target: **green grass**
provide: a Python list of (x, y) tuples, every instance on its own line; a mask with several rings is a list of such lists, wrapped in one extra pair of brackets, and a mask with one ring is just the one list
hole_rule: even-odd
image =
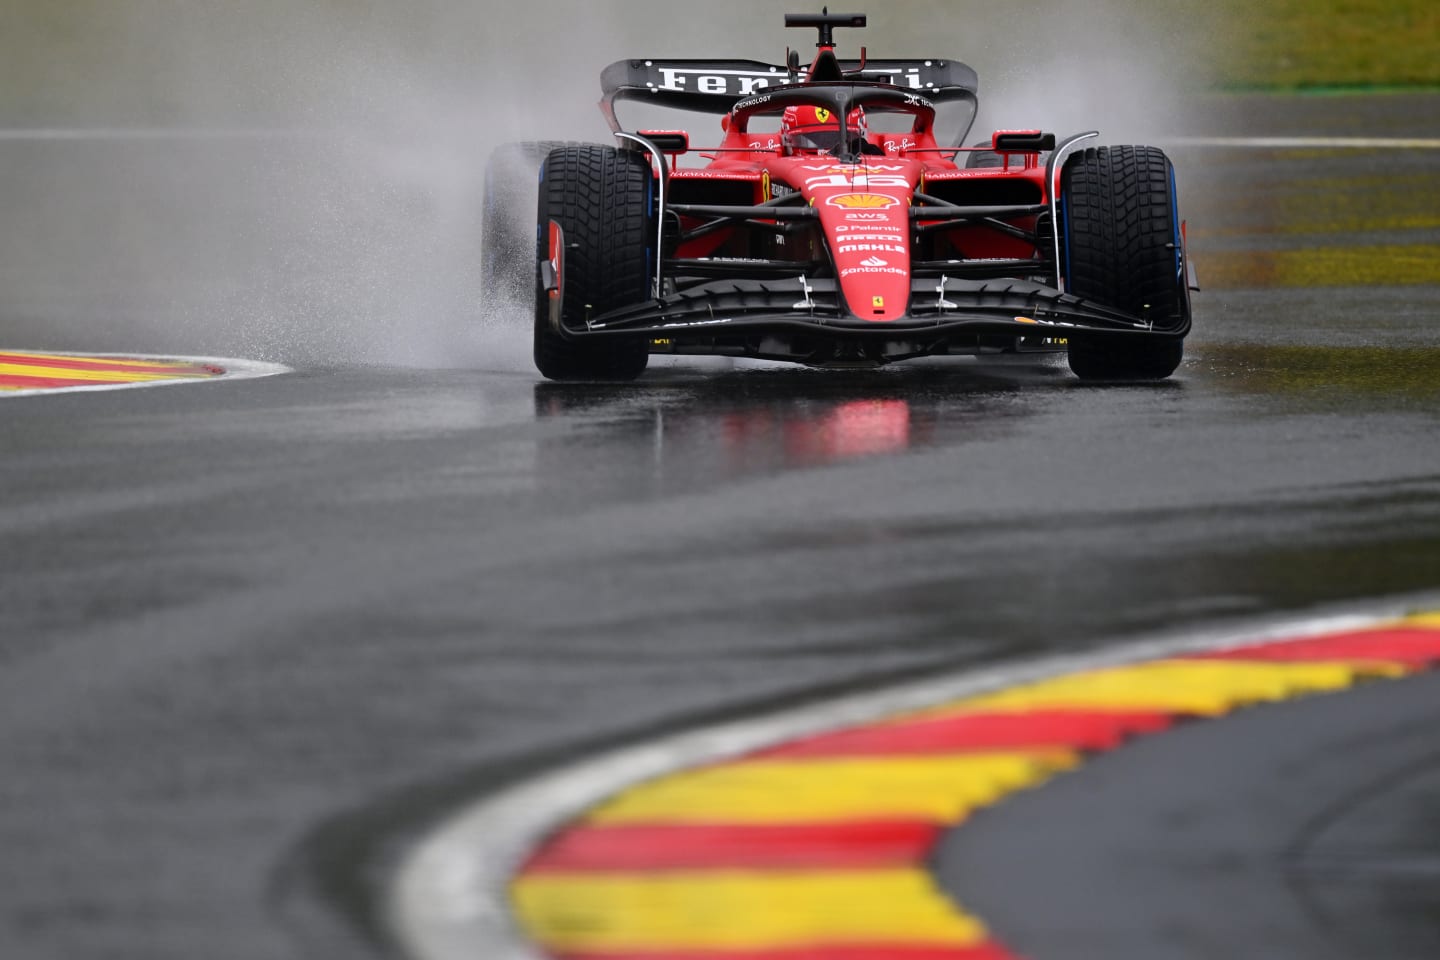
[(1435, 0), (1262, 0), (1225, 0), (1222, 34), (1222, 85), (1243, 89), (1440, 88), (1440, 3)]
[[(546, 26), (570, 6), (568, 0), (530, 0), (525, 5), (448, 0), (0, 0), (0, 126), (167, 124), (201, 118), (209, 122), (282, 124), (298, 115), (313, 122), (334, 115), (369, 115), (372, 98), (399, 99), (410, 82), (422, 97), (432, 88), (470, 96), (503, 78), (517, 78), (585, 45), (592, 38), (569, 36), (562, 47), (546, 46)], [(1123, 57), (1130, 41), (1206, 88), (1309, 91), (1440, 89), (1440, 0), (1095, 0), (1096, 15), (1104, 24), (1132, 24), (1133, 38), (1112, 31), (1102, 44), (1079, 38), (1076, 49), (1092, 57)], [(865, 0), (876, 25), (869, 38), (877, 52), (902, 37), (913, 44), (916, 24), (938, 24), (935, 42), (973, 60), (985, 55), (1023, 73), (1024, 31), (1001, 15), (1004, 5), (976, 5), (974, 15), (959, 13), (953, 0)], [(663, 38), (687, 22), (679, 13), (654, 26), (636, 10), (702, 9), (701, 0), (610, 0), (610, 7), (631, 11), (624, 20), (604, 16), (605, 4), (588, 5), (588, 24), (615, 21), (616, 29), (592, 39), (597, 48), (669, 49)], [(759, 36), (785, 42), (773, 0), (735, 0), (737, 19), (725, 23), (712, 55), (721, 55), (725, 38)], [(1035, 15), (1074, 25), (1092, 6), (1069, 0), (1043, 0)], [(691, 56), (704, 47), (691, 37)]]
[(1269, 345), (1251, 344), (1211, 344), (1196, 348), (1196, 360), (1206, 369), (1225, 372), (1217, 382), (1225, 389), (1273, 396), (1277, 394), (1328, 394), (1351, 406), (1363, 401), (1381, 399), (1408, 405), (1418, 402), (1431, 412), (1440, 394), (1440, 352), (1426, 347), (1338, 347), (1301, 344)]

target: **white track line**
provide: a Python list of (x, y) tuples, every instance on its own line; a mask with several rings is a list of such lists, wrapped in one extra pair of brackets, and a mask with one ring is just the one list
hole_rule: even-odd
[(10, 353), (82, 358), (130, 360), (146, 360), (216, 366), (225, 369), (224, 374), (207, 377), (180, 377), (138, 382), (102, 383), (84, 386), (17, 390), (0, 390), (0, 399), (49, 395), (65, 393), (93, 392), (253, 379), (292, 373), (292, 369), (284, 365), (243, 359), (163, 355), (120, 352), (99, 353), (68, 351), (13, 349), (7, 348), (4, 352)]
[(665, 737), (602, 755), (513, 786), (463, 809), (437, 825), (407, 852), (392, 879), (385, 911), (389, 928), (406, 954), (416, 960), (545, 960), (517, 927), (509, 907), (508, 884), (525, 859), (549, 833), (625, 787), (672, 772), (724, 759), (807, 735), (877, 720), (886, 716), (1054, 676), (1202, 650), (1220, 649), (1264, 641), (1361, 627), (1440, 604), (1440, 596), (1431, 594), (1324, 611), (1309, 617), (1258, 621), (1250, 627), (1171, 634), (1096, 651), (980, 668), (792, 710)]
[(280, 128), (155, 128), (14, 128), (0, 129), (0, 141), (20, 142), (91, 141), (183, 141), (265, 139), (309, 139), (334, 135), (325, 132)]
[(1440, 138), (1319, 137), (1177, 137), (1164, 139), (1166, 143), (1187, 147), (1211, 147), (1253, 149), (1378, 149), (1423, 150), (1440, 149)]
[[(0, 142), (116, 141), (192, 141), (261, 139), (284, 140), (322, 139), (343, 136), (339, 131), (264, 128), (0, 128)], [(1179, 137), (1156, 137), (1165, 143), (1188, 147), (1213, 147), (1251, 149), (1378, 149), (1423, 150), (1440, 149), (1440, 138), (1370, 137)]]

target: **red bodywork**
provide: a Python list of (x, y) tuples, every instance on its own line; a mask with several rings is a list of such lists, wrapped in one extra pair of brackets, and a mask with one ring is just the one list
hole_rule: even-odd
[[(786, 156), (775, 135), (752, 135), (732, 126), (714, 160), (705, 169), (674, 168), (670, 183), (712, 179), (718, 176), (755, 183), (755, 203), (772, 201), (776, 185), (797, 190), (819, 213), (819, 225), (834, 262), (844, 297), (855, 317), (869, 321), (893, 321), (905, 316), (911, 288), (912, 235), (910, 210), (916, 191), (965, 180), (981, 188), (986, 181), (1019, 179), (1032, 186), (1035, 204), (1046, 202), (1045, 171), (1035, 154), (1017, 154), (1000, 168), (962, 169), (952, 157), (968, 152), (939, 149), (930, 130), (931, 117), (919, 115), (916, 130), (909, 133), (870, 133), (865, 140), (879, 152), (848, 163), (823, 155)], [(950, 231), (931, 253), (959, 258), (1028, 259), (1042, 255), (1035, 245), (984, 226), (969, 226)], [(724, 247), (726, 236), (710, 236), (679, 247), (681, 258), (713, 256)], [(806, 249), (802, 258), (808, 260), (820, 251)], [(1034, 218), (1016, 224), (1034, 229)]]
[[(1035, 206), (1050, 201), (1038, 150), (1006, 153), (999, 167), (967, 169), (958, 164), (975, 149), (940, 145), (935, 138), (936, 107), (920, 93), (909, 95), (901, 110), (886, 110), (890, 119), (904, 118), (904, 129), (865, 133), (863, 149), (849, 160), (819, 151), (796, 152), (787, 148), (780, 133), (750, 133), (751, 119), (777, 112), (766, 103), (771, 97), (762, 93), (738, 104), (720, 122), (725, 136), (717, 148), (698, 150), (705, 166), (680, 166), (680, 158), (690, 154), (689, 134), (682, 131), (640, 131), (658, 141), (683, 138), (685, 148), (666, 153), (670, 200), (713, 198), (716, 181), (750, 186), (749, 196), (741, 201), (760, 205), (773, 201), (781, 191), (796, 191), (820, 215), (816, 233), (780, 237), (771, 245), (735, 230), (714, 231), (679, 244), (673, 253), (678, 260), (758, 256), (810, 264), (828, 258), (851, 317), (873, 323), (893, 322), (907, 316), (912, 284), (912, 260), (917, 254), (929, 259), (1039, 260), (1045, 255), (1038, 244), (980, 223), (949, 229), (923, 250), (914, 249), (911, 211), (917, 191), (946, 191), (951, 184), (962, 183), (965, 197), (985, 196), (987, 183), (1006, 182), (997, 197), (1022, 197)], [(833, 47), (823, 45), (802, 84), (836, 61)], [(705, 216), (680, 216), (682, 235), (706, 223)], [(1022, 232), (1035, 234), (1036, 216), (1011, 220)], [(997, 131), (996, 135), (1018, 133), (1039, 137), (1038, 131)], [(729, 203), (741, 199), (730, 192)]]
[[(1082, 133), (1062, 142), (1037, 130), (999, 130), (980, 146), (964, 146), (978, 105), (978, 79), (969, 67), (954, 60), (866, 60), (841, 62), (829, 37), (834, 26), (863, 26), (863, 16), (787, 16), (787, 26), (820, 27), (822, 41), (809, 70), (749, 61), (618, 61), (602, 73), (602, 108), (623, 150), (649, 159), (654, 178), (646, 255), (653, 268), (648, 298), (550, 320), (554, 330), (570, 338), (645, 338), (652, 352), (741, 356), (827, 366), (875, 365), (924, 356), (1062, 349), (1076, 336), (1153, 333), (1183, 337), (1189, 314), (1163, 332), (1144, 317), (1068, 293), (1064, 202), (1059, 189), (1067, 153), (1095, 133)], [(695, 132), (627, 128), (615, 114), (621, 103), (719, 114), (718, 144)], [(834, 139), (818, 136), (814, 120), (833, 117)], [(803, 131), (783, 126), (786, 113), (808, 117)], [(1183, 241), (1176, 229), (1176, 270), (1183, 270)], [(559, 244), (550, 244), (551, 261), (564, 259)]]

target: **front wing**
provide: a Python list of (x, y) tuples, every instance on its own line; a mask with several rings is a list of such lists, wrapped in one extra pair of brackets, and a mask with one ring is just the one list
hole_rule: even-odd
[(578, 338), (626, 336), (644, 337), (676, 353), (721, 353), (810, 362), (814, 357), (846, 357), (881, 362), (934, 354), (979, 352), (1021, 338), (1063, 342), (1078, 338), (1123, 337), (1183, 337), (1189, 330), (1188, 318), (1151, 319), (1130, 315), (1036, 283), (1017, 279), (963, 280), (930, 278), (913, 280), (908, 314), (899, 321), (871, 322), (854, 317), (842, 302), (836, 280), (795, 278), (767, 280), (715, 280), (657, 299), (645, 301), (587, 318), (582, 327), (562, 326), (562, 334)]

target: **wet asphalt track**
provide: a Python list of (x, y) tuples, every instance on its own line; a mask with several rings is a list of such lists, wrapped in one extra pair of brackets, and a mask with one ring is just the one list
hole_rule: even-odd
[(1249, 711), (1224, 721), (1189, 725), (1088, 763), (1080, 773), (1008, 800), (951, 834), (936, 856), (936, 871), (971, 909), (1011, 936), (1010, 946), (1022, 956), (1091, 960), (1141, 956), (1155, 960), (1219, 957), (1422, 960), (1440, 955), (1440, 843), (1435, 816), (1440, 795), (1440, 682), (1433, 674), (1395, 684), (1374, 684), (1343, 695), (1343, 704), (1320, 699)]
[[(1425, 589), (1440, 583), (1439, 288), (1424, 274), (1440, 229), (1440, 152), (1225, 152), (1177, 149), (1196, 262), (1224, 287), (1200, 295), (1189, 361), (1172, 384), (1095, 389), (1048, 362), (925, 364), (865, 374), (679, 364), (625, 388), (549, 385), (509, 362), (440, 370), (301, 363), (297, 375), (268, 381), (7, 401), (0, 410), (0, 758), (0, 956), (21, 958), (350, 957), (368, 952), (347, 921), (413, 821), (467, 792), (644, 732), (939, 668), (1096, 644), (1139, 631)], [(1435, 774), (1427, 743), (1373, 750), (1348, 719), (1375, 706), (1343, 700), (1303, 707), (1324, 719), (1246, 738), (1288, 743), (1312, 729), (1343, 744), (1349, 786), (1407, 764), (1417, 772), (1389, 806), (1404, 835), (1372, 843), (1434, 867)], [(1352, 98), (1228, 106), (1217, 132), (1419, 135), (1433, 98)], [(19, 346), (109, 348), (74, 332), (43, 341), (46, 298), (67, 295), (63, 283), (0, 292), (0, 314)], [(1398, 956), (1440, 920), (1439, 896), (1422, 885), (1402, 924), (1367, 924), (1363, 951), (1332, 938), (1338, 956)], [(1108, 771), (1131, 761), (1125, 752), (1094, 766), (1148, 837), (1163, 841), (1164, 791), (1132, 788)], [(1023, 906), (1006, 909), (1001, 935), (1051, 958)], [(224, 351), (183, 330), (134, 348)], [(1308, 958), (1312, 930), (1248, 955)], [(1219, 741), (1198, 768), (1225, 772), (1224, 721), (1196, 731)], [(965, 843), (1003, 843), (1008, 807)], [(1029, 891), (1033, 876), (1013, 867), (994, 891)], [(1097, 895), (1088, 909), (1133, 917), (1133, 904)], [(1321, 276), (1287, 253), (1324, 249)]]

